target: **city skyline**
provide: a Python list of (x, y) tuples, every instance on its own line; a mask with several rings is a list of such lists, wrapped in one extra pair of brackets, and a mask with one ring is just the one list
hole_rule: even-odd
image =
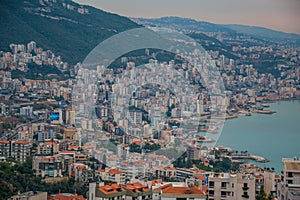
[(295, 33), (300, 34), (300, 27), (297, 21), (300, 16), (298, 12), (300, 4), (297, 0), (289, 0), (285, 1), (279, 0), (264, 0), (260, 1), (258, 0), (242, 2), (235, 0), (230, 0), (219, 2), (216, 0), (208, 1), (200, 0), (202, 1), (189, 0), (185, 1), (175, 0), (169, 0), (161, 1), (157, 0), (149, 1), (139, 1), (135, 0), (119, 1), (113, 0), (109, 1), (95, 0), (75, 0), (76, 2), (87, 5), (90, 5), (103, 10), (130, 17), (157, 18), (167, 16), (176, 16), (195, 19), (201, 21), (206, 21), (218, 24), (241, 24), (253, 26), (259, 26), (276, 30), (289, 33)]

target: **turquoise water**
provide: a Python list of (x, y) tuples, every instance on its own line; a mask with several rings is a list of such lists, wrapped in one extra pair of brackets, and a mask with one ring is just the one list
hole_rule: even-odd
[(262, 167), (274, 167), (278, 174), (282, 169), (282, 164), (281, 159), (284, 157), (300, 157), (300, 101), (280, 101), (282, 102), (271, 103), (269, 108), (267, 108), (278, 112), (272, 115), (262, 114), (252, 114), (252, 116), (240, 116), (239, 118), (226, 121), (222, 132), (217, 144), (223, 146), (230, 147), (236, 150), (243, 151), (247, 150), (249, 153), (262, 156), (270, 160), (270, 163), (254, 163)]

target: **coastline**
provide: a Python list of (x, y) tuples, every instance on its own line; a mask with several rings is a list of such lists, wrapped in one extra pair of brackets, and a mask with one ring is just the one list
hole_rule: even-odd
[[(299, 113), (297, 110), (299, 107), (297, 102), (300, 102), (300, 98), (286, 99), (285, 98), (274, 101), (264, 101), (263, 104), (268, 104), (268, 106), (263, 107), (274, 111), (270, 114), (260, 113), (255, 112), (253, 116), (246, 119), (245, 115), (238, 115), (237, 119), (241, 119), (240, 123), (235, 123), (234, 120), (230, 120), (229, 124), (235, 125), (230, 128), (225, 128), (226, 139), (223, 140), (224, 136), (218, 140), (216, 146), (224, 146), (241, 151), (247, 149), (251, 154), (260, 156), (265, 158), (269, 162), (258, 162), (254, 159), (241, 160), (245, 162), (249, 162), (259, 167), (273, 167), (279, 171), (281, 170), (281, 158), (288, 157), (299, 156), (299, 148), (296, 144), (297, 139), (299, 142), (299, 134), (294, 130), (299, 130), (297, 120)], [(282, 102), (295, 102), (288, 105), (284, 104), (279, 104)], [(274, 140), (270, 140), (273, 136), (278, 138)], [(288, 142), (288, 146), (284, 145), (284, 142)], [(289, 134), (286, 138), (286, 130)], [(276, 123), (273, 128), (272, 123)], [(277, 112), (276, 116), (272, 114)], [(292, 118), (288, 120), (287, 116)], [(235, 143), (232, 142), (234, 139)], [(268, 143), (273, 145), (268, 145)]]

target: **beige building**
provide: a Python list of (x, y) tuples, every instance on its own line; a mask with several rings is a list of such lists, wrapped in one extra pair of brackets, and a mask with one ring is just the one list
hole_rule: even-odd
[(250, 200), (255, 200), (255, 179), (253, 175), (247, 174), (237, 173), (239, 174), (221, 173), (211, 173), (208, 178), (208, 199), (211, 200), (219, 200), (223, 199), (232, 200), (241, 200), (245, 199)]
[(59, 144), (58, 146), (57, 142), (51, 141), (47, 141), (49, 142), (39, 143), (37, 150), (38, 155), (39, 154), (46, 155), (50, 155), (58, 153), (59, 148)]
[(15, 195), (9, 198), (9, 200), (47, 200), (47, 192), (40, 192), (34, 191), (31, 191), (27, 192), (20, 194)]
[(278, 182), (280, 182), (280, 176), (278, 175), (276, 175), (275, 171), (267, 169), (265, 169), (263, 173), (264, 187), (264, 192), (265, 190), (266, 194), (270, 194), (274, 196), (276, 196), (277, 186)]
[(65, 128), (64, 131), (64, 135), (65, 139), (73, 139), (74, 136), (77, 131), (75, 128)]
[(103, 169), (97, 170), (95, 171), (95, 175), (103, 180), (110, 181), (120, 184), (125, 184), (126, 173), (116, 169), (111, 169), (105, 168), (107, 169)]
[(283, 167), (283, 172), (281, 180), (277, 187), (277, 196), (279, 200), (299, 200), (300, 198), (300, 159), (298, 158), (291, 159), (289, 158), (283, 158), (282, 161), (284, 166)]

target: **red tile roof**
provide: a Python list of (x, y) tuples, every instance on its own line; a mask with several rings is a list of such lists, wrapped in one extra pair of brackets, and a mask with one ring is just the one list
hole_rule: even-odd
[(169, 186), (162, 190), (162, 193), (165, 194), (200, 194), (204, 195), (205, 193), (196, 186), (192, 187), (177, 187)]
[(108, 184), (103, 186), (99, 186), (98, 189), (105, 194), (112, 194), (124, 191), (124, 190), (119, 184), (113, 183), (112, 184)]
[(128, 184), (124, 185), (124, 189), (125, 188), (132, 191), (133, 192), (137, 192), (146, 191), (150, 190), (149, 187), (140, 183), (135, 183), (131, 184)]
[(81, 195), (73, 194), (75, 195), (65, 194), (57, 194), (49, 196), (48, 195), (48, 200), (86, 200), (86, 198), (85, 198)]
[(13, 144), (22, 144), (25, 145), (30, 143), (27, 141), (14, 141)]
[(116, 169), (111, 169), (107, 172), (110, 174), (122, 174), (123, 172)]
[(98, 169), (100, 170), (96, 170), (96, 172), (105, 172), (105, 169)]
[(84, 165), (78, 165), (76, 168), (79, 170), (83, 170), (88, 168)]

